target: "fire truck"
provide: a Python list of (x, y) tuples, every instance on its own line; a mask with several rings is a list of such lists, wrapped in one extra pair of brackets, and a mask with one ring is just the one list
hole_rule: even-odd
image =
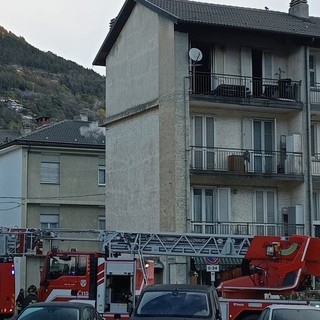
[(243, 260), (242, 265), (242, 276), (222, 282), (218, 288), (222, 296), (220, 300), (222, 312), (226, 317), (226, 319), (237, 320), (248, 320), (256, 319), (262, 311), (267, 305), (278, 303), (295, 304), (310, 304), (319, 305), (320, 301), (316, 301), (310, 289), (310, 283), (311, 276), (320, 276), (320, 239), (302, 235), (295, 235), (285, 238), (274, 236), (255, 236), (252, 240)]
[(13, 258), (9, 257), (1, 257), (0, 260), (0, 314), (0, 318), (9, 318), (13, 315), (15, 308), (15, 271)]
[[(92, 303), (105, 318), (121, 317), (123, 319), (129, 319), (129, 310), (135, 306), (135, 301), (143, 287), (154, 282), (154, 262), (150, 260), (144, 260), (144, 256), (182, 256), (186, 257), (195, 256), (221, 256), (225, 255), (239, 257), (244, 255), (250, 243), (249, 239), (242, 237), (219, 236), (198, 234), (156, 233), (137, 233), (89, 230), (61, 229), (22, 229), (0, 228), (0, 256), (9, 257), (43, 255), (45, 248), (53, 248), (56, 241), (83, 241), (88, 242), (92, 241), (100, 243), (102, 247), (101, 252), (85, 252), (50, 250), (45, 255), (39, 290), (39, 301), (62, 301), (79, 300)], [(14, 290), (12, 290), (11, 301), (14, 296)]]
[[(49, 251), (45, 257), (39, 290), (40, 300), (79, 300), (91, 302), (105, 318), (115, 317), (128, 318), (131, 306), (135, 307), (135, 298), (143, 287), (153, 282), (153, 272), (152, 261), (145, 261), (144, 256), (224, 257), (243, 258), (242, 269), (243, 276), (225, 281), (219, 285), (222, 320), (251, 320), (256, 318), (267, 305), (278, 303), (298, 303), (305, 304), (311, 302), (299, 295), (308, 287), (310, 276), (320, 276), (320, 239), (302, 235), (295, 235), (288, 237), (266, 236), (218, 235), (163, 233), (139, 233), (108, 231), (58, 229), (54, 230), (40, 230), (14, 231), (7, 229), (0, 232), (0, 256), (7, 256), (40, 254), (45, 242), (50, 243), (57, 240), (94, 241), (102, 244), (101, 253), (89, 253), (73, 251)], [(3, 236), (7, 239), (6, 245), (1, 244)], [(132, 259), (126, 259), (122, 257), (135, 257)]]

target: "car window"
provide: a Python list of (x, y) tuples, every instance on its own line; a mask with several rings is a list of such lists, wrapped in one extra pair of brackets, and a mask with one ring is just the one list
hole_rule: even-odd
[(78, 309), (55, 306), (51, 306), (49, 307), (30, 307), (24, 310), (20, 315), (18, 319), (21, 320), (57, 320), (55, 319), (64, 320), (79, 320), (79, 313)]
[(146, 291), (141, 298), (139, 305), (137, 309), (136, 314), (144, 316), (169, 316), (192, 317), (208, 317), (211, 313), (208, 301), (208, 294), (201, 292), (195, 292), (179, 291), (173, 290), (175, 291)]
[(258, 320), (268, 320), (269, 318), (270, 313), (270, 309), (269, 308), (265, 308), (267, 309), (264, 309), (260, 315)]
[(101, 319), (100, 316), (96, 310), (92, 307), (85, 307), (83, 311), (83, 320), (99, 320)]
[(320, 318), (320, 309), (318, 310), (304, 309), (300, 309), (296, 308), (298, 309), (277, 309), (273, 311), (272, 320), (285, 320), (289, 319), (300, 320), (319, 320)]

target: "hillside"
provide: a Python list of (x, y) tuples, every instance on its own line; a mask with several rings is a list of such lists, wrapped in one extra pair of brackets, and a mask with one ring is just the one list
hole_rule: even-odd
[(27, 43), (23, 37), (18, 37), (0, 26), (0, 128), (9, 129), (19, 129), (24, 125), (32, 123), (35, 118), (45, 116), (55, 120), (71, 119), (75, 116), (84, 113), (92, 120), (101, 120), (104, 115), (105, 85), (105, 78), (92, 70), (84, 68), (74, 62), (62, 58), (50, 52), (44, 52)]

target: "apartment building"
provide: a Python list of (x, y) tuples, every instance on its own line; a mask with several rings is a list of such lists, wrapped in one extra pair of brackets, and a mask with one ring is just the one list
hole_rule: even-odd
[[(288, 12), (281, 12), (196, 2), (185, 0), (127, 0), (112, 25), (94, 61), (95, 65), (106, 66), (106, 194), (106, 220), (111, 229), (121, 230), (191, 232), (222, 234), (261, 235), (319, 234), (320, 212), (320, 85), (320, 18), (309, 16), (309, 6), (306, 0), (288, 0)], [(182, 270), (190, 268), (189, 261), (176, 259), (170, 272), (185, 282)]]
[[(0, 211), (0, 227), (26, 228), (50, 228), (105, 229), (105, 141), (104, 128), (99, 128), (96, 123), (80, 120), (65, 120), (60, 122), (43, 126), (30, 133), (0, 145), (0, 188), (1, 192)], [(21, 286), (26, 288), (31, 284), (39, 285), (40, 271), (44, 257), (40, 255), (35, 257), (17, 259), (16, 264), (17, 276), (17, 291)], [(64, 249), (99, 250), (98, 244), (58, 242), (51, 245)], [(47, 250), (43, 250), (44, 255)]]

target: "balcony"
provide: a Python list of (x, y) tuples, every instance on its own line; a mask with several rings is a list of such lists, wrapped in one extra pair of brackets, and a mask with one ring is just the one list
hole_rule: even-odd
[[(271, 151), (225, 148), (192, 146), (190, 147), (191, 155), (191, 170), (211, 172), (221, 172), (251, 174), (267, 174), (302, 175), (303, 170), (302, 165), (302, 153), (294, 152), (287, 152)], [(319, 173), (320, 171), (320, 161), (319, 163)]]
[(265, 235), (288, 236), (294, 234), (304, 234), (304, 224), (273, 223), (237, 222), (214, 222), (210, 223), (206, 222), (200, 222), (192, 221), (192, 231), (196, 233), (216, 234), (227, 235), (247, 235), (251, 236), (258, 235)]
[(190, 94), (193, 95), (208, 96), (212, 99), (223, 99), (227, 100), (234, 99), (237, 101), (240, 99), (245, 99), (247, 103), (270, 100), (285, 103), (299, 103), (301, 100), (301, 81), (293, 81), (290, 79), (280, 79), (258, 78), (212, 73), (207, 73), (195, 72), (192, 76)]

